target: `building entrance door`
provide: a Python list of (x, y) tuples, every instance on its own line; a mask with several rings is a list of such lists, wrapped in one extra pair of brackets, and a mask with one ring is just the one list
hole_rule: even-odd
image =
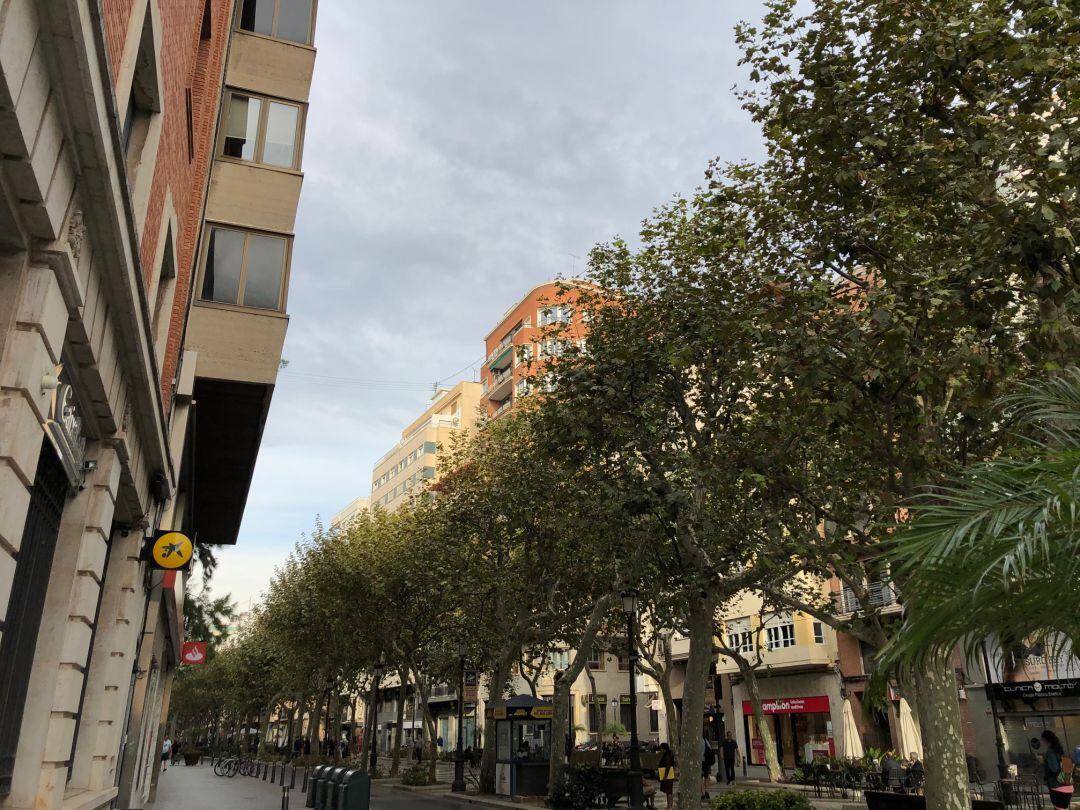
[(41, 449), (19, 551), (0, 644), (0, 797), (10, 793), (15, 760), (32, 666), (63, 509), (70, 490), (67, 476), (51, 443), (46, 438)]

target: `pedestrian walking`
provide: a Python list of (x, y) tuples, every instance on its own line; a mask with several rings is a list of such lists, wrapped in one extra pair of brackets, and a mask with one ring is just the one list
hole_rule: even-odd
[(169, 761), (171, 757), (172, 743), (170, 736), (166, 735), (162, 745), (161, 759), (162, 765), (162, 772), (167, 770)]
[(702, 794), (701, 798), (704, 800), (709, 800), (708, 787), (712, 769), (716, 762), (716, 755), (707, 738), (703, 736), (702, 740), (703, 744), (701, 765), (702, 769)]
[(1056, 808), (1069, 808), (1074, 791), (1073, 779), (1074, 771), (1074, 761), (1066, 755), (1059, 739), (1053, 731), (1046, 729), (1041, 733), (1041, 739), (1046, 747), (1046, 752), (1043, 763), (1043, 777), (1049, 791), (1052, 805)]
[(676, 777), (676, 761), (668, 743), (660, 743), (660, 752), (657, 764), (657, 773), (661, 791), (666, 795), (666, 808), (672, 808), (674, 782)]
[(731, 731), (727, 731), (724, 739), (721, 744), (725, 775), (726, 785), (731, 785), (735, 784), (736, 776), (736, 765), (740, 755), (739, 746)]

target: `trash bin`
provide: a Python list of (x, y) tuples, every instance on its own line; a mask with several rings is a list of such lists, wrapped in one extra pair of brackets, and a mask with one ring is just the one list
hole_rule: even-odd
[(331, 784), (326, 803), (325, 810), (336, 810), (342, 803), (343, 797), (347, 789), (348, 779), (354, 771), (351, 769), (345, 769)]
[(371, 782), (369, 774), (362, 771), (353, 770), (347, 772), (338, 786), (337, 801), (331, 810), (369, 810), (370, 802)]
[(322, 765), (324, 766), (317, 766), (311, 773), (310, 779), (308, 781), (308, 787), (305, 805), (308, 808), (313, 808), (315, 804), (316, 795), (318, 791), (318, 786), (325, 777), (331, 766)]
[(331, 767), (320, 784), (320, 788), (316, 792), (314, 810), (333, 810), (335, 794), (335, 786), (348, 769), (341, 767)]

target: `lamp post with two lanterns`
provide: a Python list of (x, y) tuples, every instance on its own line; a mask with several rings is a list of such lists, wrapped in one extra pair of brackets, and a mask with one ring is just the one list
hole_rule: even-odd
[(379, 689), (384, 667), (384, 660), (381, 655), (373, 670), (373, 681), (372, 698), (370, 754), (369, 761), (369, 775), (374, 776), (377, 770), (378, 742), (377, 735), (378, 721)]
[(637, 710), (636, 675), (638, 656), (635, 642), (638, 605), (638, 592), (633, 589), (626, 589), (621, 593), (622, 605), (626, 618), (629, 667), (630, 697), (630, 750), (628, 778), (628, 810), (644, 810), (644, 802), (642, 776), (637, 726)]

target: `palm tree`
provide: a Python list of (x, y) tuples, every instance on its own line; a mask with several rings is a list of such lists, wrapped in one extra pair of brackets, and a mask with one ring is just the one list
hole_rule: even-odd
[(1028, 384), (1001, 402), (1003, 418), (1015, 422), (1018, 440), (1014, 451), (990, 461), (965, 468), (945, 486), (932, 489), (914, 504), (912, 521), (898, 528), (890, 559), (897, 580), (904, 583), (904, 599), (910, 616), (885, 654), (885, 664), (904, 668), (963, 643), (971, 652), (987, 636), (1016, 640), (1035, 635), (1080, 651), (1080, 370), (1072, 368), (1040, 384)]

